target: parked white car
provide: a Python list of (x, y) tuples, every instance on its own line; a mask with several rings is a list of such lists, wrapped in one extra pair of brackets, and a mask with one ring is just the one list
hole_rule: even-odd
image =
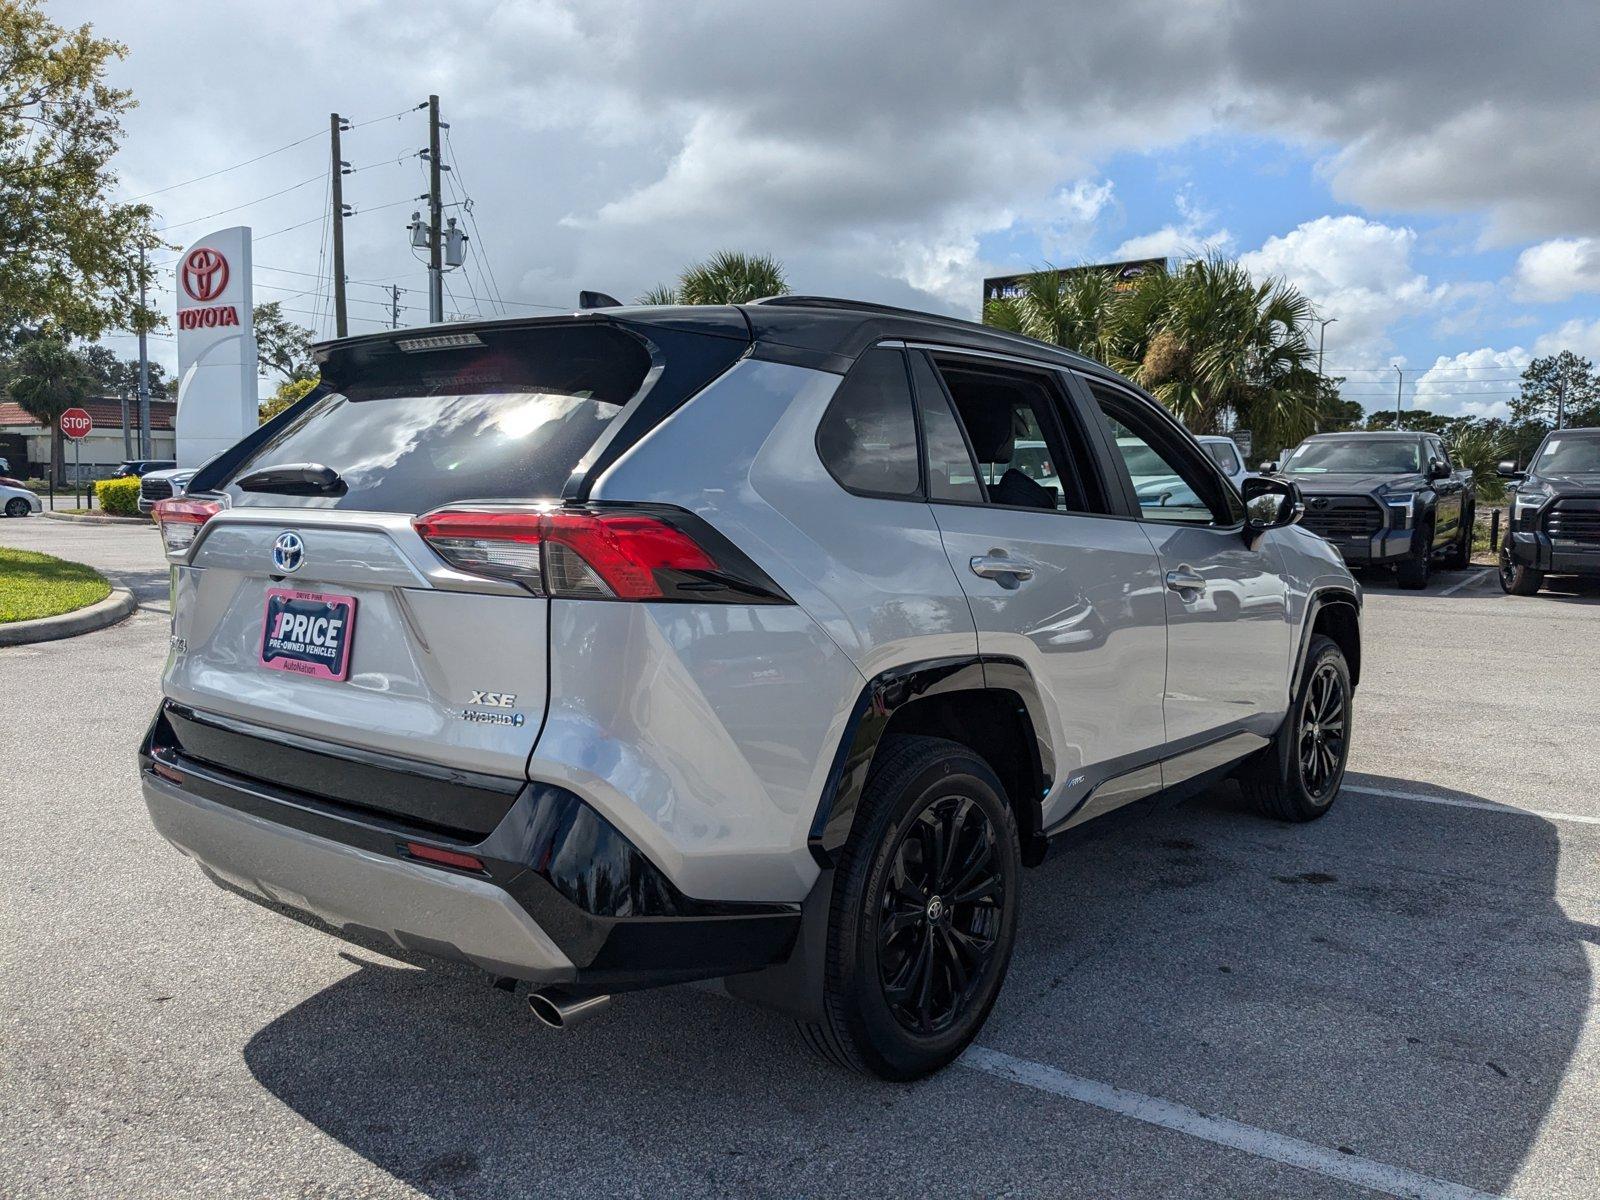
[(1238, 487), (1249, 472), (1237, 444), (1231, 437), (1224, 435), (1204, 435), (1196, 438), (1207, 454), (1225, 475)]
[(41, 512), (42, 505), (37, 495), (17, 480), (0, 476), (0, 510), (8, 517), (21, 517)]
[(141, 514), (149, 515), (157, 501), (182, 496), (190, 480), (196, 472), (195, 468), (150, 470), (140, 477), (140, 494), (137, 505)]

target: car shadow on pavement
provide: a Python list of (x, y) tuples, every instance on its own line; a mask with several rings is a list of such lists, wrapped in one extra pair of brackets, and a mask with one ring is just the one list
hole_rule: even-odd
[[(1298, 827), (1259, 819), (1227, 788), (1117, 827), (1057, 854), (1025, 879), (1022, 926), (1008, 982), (980, 1042), (1006, 1053), (1315, 1143), (1495, 1193), (1516, 1177), (1563, 1085), (1591, 1001), (1586, 942), (1598, 941), (1594, 927), (1569, 920), (1558, 899), (1558, 829), (1539, 817), (1347, 793), (1324, 820)], [(1160, 1195), (1189, 1187), (1140, 1126), (1003, 1082), (955, 1068), (923, 1084), (901, 1086), (854, 1078), (809, 1058), (787, 1020), (690, 987), (623, 996), (597, 1020), (559, 1035), (536, 1027), (522, 1000), (455, 969), (419, 970), (348, 951), (356, 971), (262, 1027), (243, 1052), (259, 1083), (308, 1122), (407, 1184), (434, 1196), (597, 1192), (783, 1194), (880, 1190), (860, 1172), (892, 1161), (894, 1189), (909, 1194), (993, 1192)], [(1365, 776), (1363, 786), (1415, 793), (1418, 783)], [(1218, 1172), (1236, 1169), (1239, 1159), (1205, 1158)], [(1185, 1140), (1190, 1153), (1225, 1153)], [(1104, 1138), (1091, 1153), (1083, 1128)]]

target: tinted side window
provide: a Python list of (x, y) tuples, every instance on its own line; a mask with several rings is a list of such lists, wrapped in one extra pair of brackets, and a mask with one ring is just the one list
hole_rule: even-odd
[(863, 355), (839, 387), (818, 428), (816, 444), (821, 459), (835, 479), (847, 490), (874, 495), (911, 498), (920, 494), (916, 426), (903, 352), (876, 348)]
[(913, 353), (910, 358), (926, 451), (928, 496), (930, 500), (982, 503), (984, 496), (978, 470), (964, 435), (951, 410), (949, 400), (936, 374), (923, 353)]
[(1078, 512), (1094, 512), (1073, 451), (1062, 444), (1056, 421), (1057, 397), (1045, 381), (1030, 373), (1010, 373), (974, 366), (967, 361), (934, 359), (978, 465), (987, 501), (996, 505)]
[(1132, 483), (1141, 519), (1166, 522), (1227, 525), (1242, 519), (1242, 505), (1175, 428), (1134, 399), (1091, 382), (1091, 392), (1107, 420), (1115, 445)]

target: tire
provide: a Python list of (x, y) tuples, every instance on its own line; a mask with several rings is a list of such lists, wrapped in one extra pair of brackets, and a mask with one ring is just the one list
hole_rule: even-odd
[[(985, 761), (957, 742), (922, 736), (890, 738), (879, 748), (850, 839), (837, 866), (829, 922), (821, 1023), (802, 1023), (801, 1031), (812, 1048), (841, 1067), (895, 1081), (913, 1080), (935, 1072), (957, 1058), (981, 1029), (1000, 991), (1013, 949), (1020, 896), (1021, 852), (1016, 820), (1001, 784)], [(947, 864), (942, 870), (929, 867), (942, 848)], [(973, 899), (946, 901), (956, 887)]]
[(1505, 593), (1522, 596), (1532, 596), (1539, 591), (1544, 581), (1544, 573), (1531, 567), (1517, 563), (1512, 559), (1509, 547), (1503, 545), (1501, 549), (1498, 576), (1502, 589)]
[(12, 497), (5, 506), (5, 512), (8, 517), (18, 518), (30, 515), (32, 507), (24, 497)]
[(1471, 566), (1472, 543), (1475, 527), (1475, 507), (1469, 506), (1464, 509), (1461, 534), (1453, 545), (1444, 564), (1448, 570), (1465, 570)]
[(1330, 810), (1338, 794), (1347, 764), (1351, 730), (1353, 692), (1348, 665), (1338, 645), (1325, 635), (1314, 634), (1288, 716), (1270, 746), (1241, 770), (1238, 779), (1246, 798), (1265, 815), (1287, 822), (1304, 822), (1320, 818)]
[(1397, 581), (1400, 588), (1407, 590), (1424, 590), (1428, 585), (1431, 575), (1433, 527), (1431, 523), (1418, 531), (1421, 535), (1420, 540), (1423, 549), (1420, 554), (1399, 563), (1396, 568)]

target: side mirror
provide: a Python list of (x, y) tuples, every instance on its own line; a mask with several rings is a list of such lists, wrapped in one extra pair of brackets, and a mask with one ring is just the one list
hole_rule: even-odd
[(1262, 473), (1276, 473), (1279, 469), (1280, 463), (1275, 460), (1269, 460), (1259, 463), (1258, 470)]
[(1513, 460), (1501, 460), (1497, 466), (1497, 475), (1501, 478), (1511, 480), (1520, 480), (1524, 478), (1526, 473), (1517, 469), (1516, 464)]
[(1243, 481), (1241, 490), (1246, 512), (1244, 534), (1247, 541), (1252, 541), (1261, 534), (1272, 529), (1285, 527), (1298, 523), (1304, 514), (1305, 506), (1297, 484), (1280, 479), (1251, 476)]
[(1431, 458), (1426, 476), (1431, 482), (1450, 478), (1451, 472), (1449, 466), (1443, 461), (1437, 458)]

